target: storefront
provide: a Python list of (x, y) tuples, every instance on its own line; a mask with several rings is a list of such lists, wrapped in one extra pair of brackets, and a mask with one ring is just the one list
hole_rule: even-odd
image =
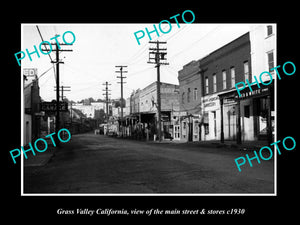
[(251, 92), (248, 87), (241, 91), (241, 96), (238, 95), (235, 89), (219, 95), (221, 108), (221, 141), (228, 140), (236, 140), (238, 144), (244, 141), (263, 140), (267, 140), (271, 143), (273, 137), (275, 116), (274, 103), (274, 85), (260, 88), (256, 86), (251, 86), (252, 90)]
[(201, 133), (201, 140), (218, 140), (220, 137), (220, 103), (219, 98), (217, 94), (211, 94), (213, 95), (208, 95), (202, 98), (203, 106), (203, 118), (202, 122), (201, 131), (205, 131)]
[(201, 124), (201, 115), (199, 114), (191, 114), (187, 115), (181, 115), (180, 118), (180, 125), (178, 124), (175, 128), (174, 132), (177, 132), (179, 127), (179, 130), (181, 130), (180, 134), (180, 140), (183, 141), (188, 141), (192, 142), (199, 141), (201, 137), (200, 122)]

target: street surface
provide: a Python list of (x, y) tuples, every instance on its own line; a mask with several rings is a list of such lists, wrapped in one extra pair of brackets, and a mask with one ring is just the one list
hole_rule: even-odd
[(104, 193), (147, 193), (151, 194), (164, 193), (180, 193), (216, 193), (220, 194), (225, 193), (274, 193), (274, 160), (262, 161), (259, 165), (256, 160), (252, 160), (253, 168), (248, 163), (241, 166), (242, 172), (238, 171), (234, 159), (247, 153), (252, 155), (252, 151), (242, 151), (236, 148), (217, 148), (198, 146), (194, 143), (166, 143), (148, 142), (108, 137), (91, 133), (82, 134), (72, 135), (70, 142), (62, 144), (62, 148), (55, 149), (55, 154), (47, 164), (41, 165), (28, 166), (24, 167), (24, 193), (70, 193), (74, 194), (87, 193), (99, 194)]

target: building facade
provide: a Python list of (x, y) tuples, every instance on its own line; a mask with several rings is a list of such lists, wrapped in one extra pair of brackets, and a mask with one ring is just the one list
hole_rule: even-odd
[(24, 144), (24, 146), (36, 139), (40, 137), (41, 132), (40, 131), (41, 117), (42, 115), (40, 111), (40, 103), (41, 101), (39, 93), (39, 87), (37, 73), (37, 69), (33, 68), (24, 68), (23, 71), (24, 80), (23, 85), (24, 83), (24, 88), (23, 92), (24, 96), (23, 100), (24, 104), (24, 140), (23, 146)]
[[(237, 136), (237, 101), (227, 97), (222, 106), (222, 113), (221, 111), (221, 107), (219, 95), (225, 93), (236, 93), (235, 83), (243, 82), (247, 79), (252, 83), (251, 70), (250, 40), (249, 33), (246, 33), (238, 38), (208, 55), (200, 60), (202, 83), (202, 91), (203, 95), (202, 99), (203, 113), (203, 119), (202, 128), (204, 131), (202, 136), (204, 140), (220, 140), (222, 134), (225, 140), (236, 140)], [(221, 116), (223, 116), (223, 121), (221, 121)], [(223, 131), (221, 128), (221, 123), (223, 127)]]
[(180, 92), (179, 96), (180, 108), (180, 120), (178, 124), (176, 124), (176, 130), (179, 130), (180, 140), (185, 141), (199, 141), (201, 133), (199, 129), (200, 124), (200, 120), (202, 117), (202, 111), (201, 102), (202, 94), (201, 90), (202, 82), (200, 70), (200, 62), (195, 60), (182, 67), (184, 68), (178, 72), (179, 88)]
[[(261, 85), (260, 89), (254, 82), (254, 76), (258, 77), (263, 71), (269, 71), (272, 75), (274, 80), (276, 80), (275, 74), (270, 69), (277, 65), (276, 56), (276, 25), (272, 24), (260, 25), (251, 26), (250, 31), (241, 36), (197, 61), (193, 61), (184, 66), (179, 72), (178, 76), (180, 91), (179, 97), (181, 116), (180, 139), (185, 141), (210, 140), (233, 140), (239, 143), (243, 141), (264, 140), (271, 140), (274, 129), (274, 119), (275, 115), (274, 104), (274, 82), (268, 86)], [(234, 85), (240, 82), (244, 82), (246, 86), (239, 96)], [(261, 78), (264, 83), (270, 81), (270, 76), (267, 74)], [(246, 79), (251, 84), (252, 92), (249, 88)]]
[[(129, 133), (150, 140), (156, 139), (158, 124), (157, 97), (157, 82), (154, 82), (142, 89), (138, 89), (137, 91), (133, 92), (130, 98), (130, 115), (127, 124), (131, 127)], [(162, 134), (163, 138), (174, 138), (174, 130), (173, 121), (176, 121), (176, 117), (175, 112), (179, 112), (179, 103), (178, 99), (179, 91), (179, 86), (174, 84), (162, 83), (162, 81), (160, 86), (161, 100), (161, 114)]]

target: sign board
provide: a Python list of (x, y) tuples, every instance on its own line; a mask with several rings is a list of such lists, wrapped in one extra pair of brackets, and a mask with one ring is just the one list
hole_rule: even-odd
[[(55, 112), (56, 110), (56, 102), (54, 101), (50, 102), (41, 102), (40, 105), (41, 111), (51, 112)], [(66, 102), (59, 102), (59, 111), (68, 111), (68, 103)]]
[(28, 76), (36, 76), (37, 74), (37, 68), (24, 68), (23, 71), (23, 75)]

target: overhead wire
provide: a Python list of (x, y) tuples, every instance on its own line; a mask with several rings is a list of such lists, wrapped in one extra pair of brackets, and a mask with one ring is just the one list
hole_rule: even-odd
[[(36, 27), (38, 31), (40, 37), (42, 41), (43, 43), (44, 41), (44, 40), (41, 33), (39, 28), (37, 24)], [(56, 76), (56, 71), (53, 63), (52, 65), (52, 68), (53, 66), (55, 81), (57, 79)], [(51, 57), (49, 53), (48, 55), (51, 61), (50, 62), (52, 63), (54, 62)], [(46, 48), (45, 46), (46, 50), (49, 50)]]
[(199, 39), (198, 39), (185, 48), (175, 54), (171, 57), (170, 56), (170, 60), (174, 59), (176, 55), (177, 56), (179, 55), (183, 52), (194, 46), (196, 44), (205, 38), (212, 33), (221, 28), (220, 27), (219, 25), (217, 26), (213, 29), (211, 30)]

